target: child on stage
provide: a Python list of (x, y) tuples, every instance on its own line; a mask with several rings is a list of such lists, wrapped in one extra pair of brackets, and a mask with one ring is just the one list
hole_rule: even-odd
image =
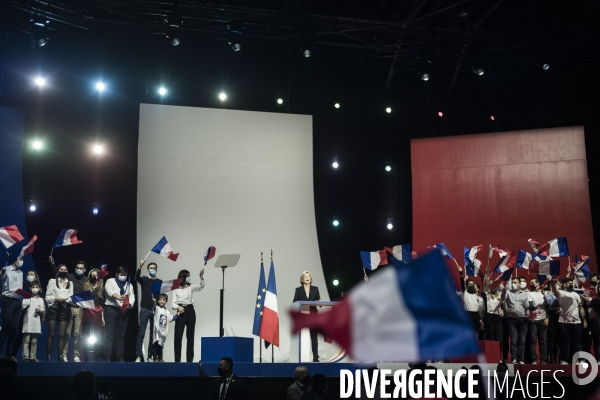
[(178, 311), (176, 316), (172, 316), (165, 306), (168, 301), (168, 297), (165, 293), (158, 296), (157, 305), (154, 314), (154, 330), (152, 340), (154, 340), (153, 347), (153, 353), (152, 357), (155, 362), (164, 362), (163, 355), (163, 350), (168, 331), (168, 323), (176, 320), (180, 312)]
[(41, 332), (41, 328), (44, 322), (45, 316), (45, 304), (43, 299), (39, 296), (40, 290), (40, 283), (35, 281), (29, 286), (33, 297), (23, 300), (22, 307), (24, 311), (23, 328), (23, 345), (22, 356), (24, 362), (38, 362), (36, 355), (37, 351), (37, 340), (38, 336)]

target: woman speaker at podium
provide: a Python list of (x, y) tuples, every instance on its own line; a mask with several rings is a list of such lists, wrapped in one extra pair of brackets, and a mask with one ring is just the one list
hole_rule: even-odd
[[(300, 280), (301, 286), (296, 288), (293, 302), (302, 301), (319, 301), (321, 300), (318, 287), (312, 285), (313, 280), (310, 271), (304, 271), (301, 275)], [(311, 341), (313, 357), (313, 362), (319, 362), (317, 332), (314, 330), (310, 330)], [(310, 306), (310, 313), (317, 313), (316, 306)]]

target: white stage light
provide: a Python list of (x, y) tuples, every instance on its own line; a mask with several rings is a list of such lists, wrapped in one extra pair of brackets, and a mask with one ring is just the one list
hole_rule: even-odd
[(391, 166), (387, 165), (385, 168), (386, 171), (389, 172), (392, 170)]
[(35, 139), (32, 144), (33, 148), (37, 150), (40, 150), (43, 146), (43, 144), (41, 140), (37, 139)]
[(338, 220), (334, 220), (333, 223), (333, 224), (335, 227), (339, 226), (339, 221)]
[(105, 90), (106, 86), (103, 82), (100, 81), (96, 83), (95, 87), (99, 92), (103, 92)]
[(282, 98), (278, 98), (277, 101), (277, 102), (279, 105), (283, 104), (283, 99)]
[(546, 64), (543, 64), (542, 68), (544, 69), (542, 70), (547, 70), (551, 67), (550, 66), (548, 63), (544, 63)]
[(88, 339), (88, 343), (93, 345), (94, 344), (96, 343), (96, 337), (94, 336), (90, 336)]
[(335, 169), (337, 169), (339, 166), (338, 162), (336, 161), (335, 160), (332, 164), (332, 167)]
[(334, 286), (338, 286), (339, 285), (339, 281), (338, 279), (334, 279), (332, 283), (333, 283)]
[(391, 113), (392, 111), (393, 110), (389, 107), (387, 107), (385, 111), (388, 113)]
[(219, 99), (222, 101), (225, 101), (227, 99), (227, 95), (223, 92), (222, 91), (219, 95)]
[(311, 50), (307, 49), (303, 51), (303, 55), (307, 58), (309, 58), (310, 57), (312, 53)]
[(44, 87), (46, 83), (46, 81), (43, 77), (39, 77), (39, 75), (34, 81), (37, 86), (40, 87)]
[(477, 69), (476, 73), (478, 74), (476, 75), (482, 76), (484, 73), (485, 72), (484, 69), (480, 68), (478, 69)]
[(334, 106), (337, 110), (338, 109), (340, 108), (340, 103), (335, 103)]
[(160, 87), (158, 91), (158, 93), (162, 96), (166, 95), (167, 91), (166, 88), (162, 87)]
[(94, 202), (92, 210), (93, 215), (98, 215), (99, 213), (99, 206), (96, 202), (95, 204)]
[(96, 154), (102, 154), (104, 150), (103, 146), (99, 144), (95, 144), (93, 148), (93, 152)]
[(426, 73), (425, 73), (421, 75), (421, 79), (424, 81), (428, 81), (430, 79), (430, 75)]
[(390, 222), (388, 222), (387, 227), (388, 230), (392, 230), (393, 228), (393, 224)]
[(37, 209), (37, 208), (34, 202), (32, 201), (30, 205), (29, 209), (31, 212), (35, 212)]

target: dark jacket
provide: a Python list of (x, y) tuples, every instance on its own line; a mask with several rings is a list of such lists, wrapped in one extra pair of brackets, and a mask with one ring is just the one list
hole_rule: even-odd
[[(319, 301), (321, 300), (319, 292), (318, 287), (311, 285), (308, 297), (307, 297), (303, 286), (298, 287), (296, 288), (293, 302), (302, 301)], [(317, 311), (316, 307), (312, 306), (311, 305), (310, 310), (311, 313), (316, 313)]]
[[(233, 374), (225, 395), (225, 398), (222, 400), (250, 400), (251, 398), (250, 393), (245, 385), (244, 380)], [(222, 380), (225, 378), (219, 378), (214, 381), (212, 390), (210, 398), (214, 400), (220, 400), (220, 391)]]
[(306, 387), (302, 388), (297, 382), (294, 382), (287, 390), (287, 400), (301, 400), (302, 397), (306, 390)]

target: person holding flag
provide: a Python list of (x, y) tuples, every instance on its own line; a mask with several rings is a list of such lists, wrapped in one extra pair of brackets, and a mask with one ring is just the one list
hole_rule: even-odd
[(528, 328), (526, 318), (527, 314), (527, 310), (529, 306), (527, 293), (521, 290), (519, 279), (515, 277), (504, 289), (502, 293), (501, 299), (506, 305), (506, 310), (508, 319), (507, 322), (511, 342), (510, 347), (510, 354), (513, 363), (524, 364), (525, 342)]
[(186, 362), (192, 362), (194, 357), (194, 340), (196, 320), (196, 314), (194, 308), (194, 304), (193, 293), (201, 291), (205, 287), (204, 277), (204, 268), (199, 272), (200, 284), (190, 284), (190, 273), (186, 270), (181, 270), (178, 275), (178, 279), (182, 279), (179, 287), (173, 291), (172, 309), (177, 311), (179, 316), (175, 323), (175, 336), (174, 340), (175, 362), (180, 362), (181, 358), (182, 342), (184, 330), (186, 330), (187, 347), (186, 348)]
[(105, 286), (105, 292), (106, 296), (104, 309), (105, 329), (104, 356), (106, 361), (110, 363), (112, 352), (113, 338), (117, 335), (116, 350), (116, 357), (118, 362), (123, 362), (124, 343), (124, 339), (129, 317), (129, 310), (135, 305), (135, 297), (132, 285), (128, 279), (128, 269), (120, 265), (117, 269), (115, 278), (107, 279)]
[(99, 278), (99, 269), (94, 268), (90, 270), (86, 281), (84, 284), (84, 290), (91, 292), (95, 308), (93, 311), (87, 308), (83, 309), (82, 320), (82, 334), (84, 345), (84, 355), (87, 361), (91, 361), (89, 354), (90, 352), (94, 354), (94, 361), (99, 361), (100, 353), (97, 349), (102, 349), (104, 326), (105, 325), (103, 304), (104, 302), (104, 281)]
[(22, 313), (22, 295), (15, 292), (23, 289), (23, 273), (20, 269), (23, 264), (23, 260), (19, 257), (16, 261), (0, 270), (1, 289), (2, 299), (2, 311), (3, 325), (0, 331), (0, 357), (6, 341), (8, 342), (5, 355), (10, 358), (17, 335)]
[(143, 343), (148, 323), (150, 326), (150, 339), (148, 344), (147, 361), (151, 361), (151, 356), (153, 349), (153, 342), (152, 337), (154, 330), (154, 311), (158, 295), (153, 293), (153, 285), (162, 281), (157, 278), (157, 264), (154, 262), (149, 263), (147, 267), (148, 272), (148, 276), (141, 276), (141, 270), (146, 260), (142, 259), (135, 275), (135, 280), (140, 286), (141, 290), (141, 294), (139, 314), (139, 328), (136, 346), (136, 362), (143, 362)]
[[(302, 301), (320, 301), (321, 299), (319, 292), (318, 287), (312, 285), (313, 280), (312, 275), (309, 271), (304, 271), (300, 277), (301, 286), (296, 288), (293, 302)], [(312, 329), (310, 331), (311, 344), (313, 357), (313, 362), (319, 362), (318, 345), (318, 334), (316, 330)], [(310, 306), (310, 314), (314, 314), (318, 313), (316, 306)]]

